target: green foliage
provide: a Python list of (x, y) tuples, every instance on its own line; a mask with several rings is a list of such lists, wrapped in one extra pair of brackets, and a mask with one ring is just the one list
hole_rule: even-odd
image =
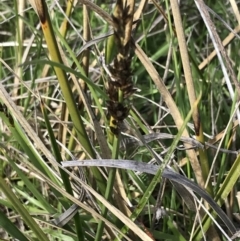
[[(181, 195), (167, 179), (165, 186), (161, 177), (163, 165), (168, 165), (197, 183), (198, 180), (185, 146), (181, 146), (181, 132), (197, 136), (189, 113), (194, 111), (189, 95), (189, 83), (184, 72), (184, 60), (175, 31), (176, 27), (171, 5), (175, 0), (148, 3), (135, 20), (131, 34), (133, 44), (129, 44), (129, 55), (123, 57), (129, 61), (127, 79), (123, 70), (118, 71), (115, 57), (125, 49), (121, 37), (122, 33), (118, 27), (119, 39), (105, 35), (113, 29), (114, 22), (111, 17), (115, 6), (105, 1), (79, 1), (88, 4), (88, 14), (78, 2), (73, 6), (68, 17), (64, 13), (71, 1), (60, 1), (57, 6), (54, 1), (46, 1), (50, 18), (48, 23), (42, 22), (43, 30), (38, 26), (39, 17), (28, 2), (22, 6), (19, 1), (0, 1), (0, 8), (0, 102), (0, 207), (0, 239), (39, 240), (111, 240), (126, 236), (122, 240), (166, 240), (200, 240), (205, 236), (225, 240), (223, 229), (216, 233), (208, 215), (202, 210), (198, 219), (202, 220), (202, 231), (195, 222), (198, 214), (193, 210), (189, 210)], [(200, 64), (214, 51), (214, 46), (204, 22), (194, 1), (182, 1), (180, 7), (182, 19), (181, 23), (185, 36), (193, 80), (193, 89), (197, 98), (202, 94), (198, 104), (199, 122), (204, 133), (208, 135), (204, 140), (217, 148), (206, 146), (202, 149), (192, 146), (195, 159), (201, 162), (200, 172), (213, 187), (206, 189), (220, 206), (226, 204), (223, 208), (230, 216), (240, 211), (236, 197), (240, 185), (237, 181), (239, 174), (239, 159), (237, 151), (239, 144), (238, 116), (234, 115), (239, 99), (238, 89), (232, 83), (226, 83), (220, 63), (216, 56), (207, 62), (203, 68)], [(110, 168), (62, 169), (61, 162), (67, 160), (82, 160), (91, 158), (136, 160), (142, 162), (158, 161), (159, 171), (154, 177), (143, 173)], [(232, 29), (239, 24), (228, 2), (206, 1), (218, 35), (222, 41), (230, 34), (229, 25)], [(112, 85), (116, 98), (112, 103), (123, 104), (128, 115), (124, 121), (117, 122), (121, 135), (111, 134), (107, 102), (112, 97), (106, 83)], [(231, 61), (233, 72), (238, 75), (239, 37), (236, 33), (225, 48)], [(85, 182), (102, 196), (93, 195), (86, 191), (81, 207), (73, 205), (79, 197)], [(126, 96), (127, 89), (116, 87), (116, 83), (109, 82), (111, 78), (120, 79), (124, 86), (131, 79), (133, 86), (129, 86), (138, 90)], [(144, 138), (153, 133), (172, 134), (172, 140), (166, 137), (146, 143)], [(140, 58), (136, 43), (147, 56), (146, 63)], [(156, 210), (160, 207), (165, 210), (163, 217), (155, 219)], [(177, 110), (182, 118), (180, 128), (175, 119)], [(106, 207), (108, 203), (120, 210), (113, 213)], [(223, 225), (215, 213), (209, 210), (220, 226)], [(138, 9), (140, 1), (135, 1), (134, 12)], [(62, 226), (57, 221), (69, 218)], [(231, 94), (228, 85), (232, 85), (235, 96)], [(64, 21), (68, 22), (65, 29), (60, 29)], [(89, 31), (89, 38), (85, 41), (83, 36)], [(107, 70), (118, 72), (112, 77)], [(153, 67), (159, 77), (153, 78)], [(166, 89), (158, 87), (161, 80)], [(115, 117), (123, 115), (119, 109)], [(227, 66), (227, 73), (233, 82), (230, 72)], [(88, 48), (81, 49), (86, 43)], [(176, 107), (171, 107), (171, 100)], [(70, 214), (65, 211), (74, 210)]]

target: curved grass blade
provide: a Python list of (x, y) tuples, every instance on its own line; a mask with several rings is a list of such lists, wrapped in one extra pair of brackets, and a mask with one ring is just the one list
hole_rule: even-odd
[[(159, 168), (157, 168), (155, 172), (150, 174), (155, 175), (149, 187), (145, 193), (139, 206), (138, 207), (139, 209), (133, 213), (133, 221), (141, 211), (144, 206), (149, 198), (157, 183), (161, 176), (161, 175), (164, 177), (169, 179), (174, 182), (180, 183), (185, 186), (186, 186), (196, 192), (196, 189), (198, 194), (206, 200), (206, 197), (209, 203), (214, 209), (219, 211), (217, 212), (226, 223), (226, 224), (232, 233), (233, 233), (237, 230), (236, 229), (229, 219), (227, 217), (225, 214), (213, 200), (198, 186), (190, 181), (186, 178), (185, 179), (183, 178), (184, 181), (179, 180), (175, 179), (176, 180), (170, 178), (173, 178), (173, 175), (175, 173), (167, 169), (163, 169), (166, 167), (167, 163), (177, 144), (183, 131), (191, 116), (193, 110), (192, 108), (184, 122), (184, 124), (180, 130), (169, 150), (165, 158), (164, 157), (163, 165)], [(141, 165), (146, 165), (145, 163), (135, 162), (135, 169), (137, 166), (137, 168)], [(200, 99), (200, 97), (199, 97), (197, 102), (195, 103), (194, 108), (195, 108)], [(85, 161), (80, 165), (86, 166), (86, 161)], [(122, 167), (119, 168), (123, 168), (122, 160), (120, 164)], [(144, 168), (140, 171), (147, 172)], [(68, 164), (64, 162), (65, 166), (65, 168)], [(125, 166), (125, 168), (129, 169), (129, 166)], [(126, 229), (122, 231), (124, 232), (128, 229), (126, 227)], [(111, 163), (111, 165), (115, 165), (117, 164)], [(179, 175), (181, 178), (182, 176), (178, 174), (175, 176)], [(107, 167), (109, 164), (108, 162)], [(185, 184), (188, 183), (188, 185)], [(192, 187), (195, 186), (195, 188)], [(154, 157), (157, 158), (159, 157)]]
[[(137, 230), (137, 235), (142, 238), (146, 241), (152, 241), (135, 223), (130, 220), (118, 209), (108, 202), (97, 192), (95, 190), (80, 179), (65, 169), (68, 174), (75, 180), (77, 181), (100, 201), (103, 205), (107, 207), (110, 212), (111, 212), (123, 222), (129, 226), (131, 230)], [(94, 218), (97, 218), (97, 222), (99, 220), (103, 220), (108, 226), (117, 232), (122, 234), (125, 239), (130, 241), (130, 239), (124, 234), (114, 225), (111, 222), (104, 218), (96, 211), (92, 208), (85, 204), (81, 202), (76, 198), (70, 195), (64, 190), (51, 181), (49, 178), (43, 176), (42, 173), (33, 166), (31, 166), (31, 170), (33, 171), (41, 177), (45, 179), (48, 184), (60, 192), (67, 198), (75, 203), (86, 211), (93, 215)]]
[[(137, 161), (129, 160), (121, 160), (105, 159), (85, 160), (80, 162), (78, 161), (67, 161), (62, 163), (62, 167), (85, 166), (98, 166), (118, 168), (127, 169), (134, 171), (143, 172), (148, 173), (154, 175), (158, 172), (159, 168), (158, 166)], [(178, 183), (190, 189), (208, 202), (219, 216), (228, 228), (233, 235), (237, 230), (235, 226), (234, 226), (232, 222), (215, 201), (200, 187), (198, 185), (187, 178), (166, 168), (162, 173), (162, 177), (166, 178), (170, 180)]]

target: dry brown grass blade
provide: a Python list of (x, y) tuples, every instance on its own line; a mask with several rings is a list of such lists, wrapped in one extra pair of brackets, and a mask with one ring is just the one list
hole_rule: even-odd
[[(240, 26), (238, 26), (234, 28), (234, 32), (232, 32), (223, 40), (222, 44), (225, 48), (235, 37), (235, 34), (239, 33), (240, 29)], [(205, 58), (199, 66), (198, 64), (198, 68), (201, 70), (207, 66), (216, 55), (217, 55), (216, 50), (212, 51), (208, 56), (208, 57)]]
[[(89, 35), (91, 34), (90, 30), (90, 26), (89, 19), (88, 10), (87, 6), (84, 5), (83, 8), (83, 37), (86, 42), (90, 41), (91, 36)], [(85, 72), (86, 76), (88, 76), (89, 68), (89, 53), (90, 55), (89, 49), (87, 49), (83, 52), (82, 65), (82, 66)]]
[[(177, 0), (170, 0), (175, 27), (181, 56), (186, 84), (190, 103), (191, 107), (193, 106), (196, 100), (196, 95), (192, 75), (188, 53), (188, 51), (183, 28), (179, 5)], [(204, 143), (204, 137), (202, 128), (202, 124), (200, 120), (200, 116), (198, 107), (194, 109), (192, 116), (195, 132), (197, 140)], [(200, 180), (200, 184), (204, 183), (205, 184), (209, 174), (209, 164), (205, 150), (199, 149), (199, 153), (201, 165), (201, 172), (203, 179)], [(217, 232), (212, 225), (208, 231), (208, 234), (211, 238), (211, 240), (219, 241), (220, 239)], [(207, 187), (207, 191), (211, 194), (213, 194), (211, 182), (208, 182)], [(208, 205), (206, 202), (206, 206)]]
[[(20, 67), (18, 66), (22, 64), (22, 62), (23, 46), (22, 46), (24, 38), (24, 21), (23, 21), (25, 10), (24, 12), (25, 8), (26, 1), (25, 0), (21, 0), (23, 1), (20, 1), (18, 5), (17, 4), (18, 12), (20, 17), (16, 18), (18, 19), (17, 35), (18, 43), (20, 45), (16, 46), (16, 59), (17, 59), (15, 68), (15, 72), (17, 75), (18, 76), (22, 76), (22, 67)], [(19, 79), (15, 77), (14, 80), (14, 86), (15, 86), (12, 91), (12, 95), (15, 96), (16, 96), (18, 92), (19, 80)]]
[(78, 1), (85, 5), (90, 9), (98, 14), (108, 23), (112, 26), (116, 26), (115, 25), (111, 17), (111, 16), (98, 6), (92, 2), (88, 0), (82, 0)]
[(129, 209), (127, 205), (128, 201), (128, 199), (123, 182), (122, 177), (121, 177), (119, 172), (117, 169), (116, 174), (116, 179), (114, 185), (114, 186), (116, 190), (116, 199), (119, 209), (128, 217), (130, 217), (132, 213), (130, 209)]
[(140, 18), (142, 13), (144, 9), (144, 8), (148, 2), (147, 0), (141, 0), (141, 1), (138, 6), (138, 9), (135, 11), (133, 21), (136, 21), (140, 19), (138, 18)]
[[(60, 32), (65, 39), (67, 33), (68, 27), (68, 19), (65, 17), (63, 20), (63, 21), (60, 28)], [(67, 5), (65, 13), (67, 17), (69, 17), (72, 11), (73, 7), (76, 3), (76, 1), (72, 0), (68, 0), (67, 3)]]
[[(192, 77), (191, 69), (190, 64), (187, 47), (184, 33), (182, 23), (178, 1), (176, 0), (171, 0), (170, 2), (171, 4), (174, 21), (179, 45), (180, 53), (182, 61), (185, 79), (188, 92), (189, 99), (191, 107), (193, 106), (196, 100), (196, 95)], [(196, 134), (197, 136), (199, 135), (200, 123), (200, 118), (199, 114), (198, 109), (197, 107), (194, 111), (192, 116)]]
[(232, 9), (234, 13), (239, 25), (240, 25), (240, 16), (239, 9), (235, 0), (229, 0), (230, 3), (232, 7)]
[(39, 18), (42, 23), (45, 22), (46, 22), (46, 17), (45, 12), (46, 14), (47, 9), (45, 9), (45, 7), (44, 0), (29, 0), (36, 13), (38, 14)]
[(230, 59), (226, 52), (219, 36), (216, 30), (217, 29), (210, 17), (209, 13), (205, 4), (202, 0), (195, 0), (195, 3), (200, 7), (198, 8), (202, 16), (206, 22), (208, 24), (206, 24), (212, 37), (214, 40), (217, 46), (218, 50), (221, 54), (225, 62), (227, 71), (231, 78), (234, 83), (235, 86), (238, 93), (238, 100), (240, 96), (240, 85), (238, 82), (237, 77), (232, 67)]
[[(184, 75), (186, 83), (188, 95), (191, 107), (193, 106), (196, 100), (196, 96), (195, 89), (193, 81), (191, 68), (189, 59), (187, 46), (185, 38), (180, 11), (178, 1), (176, 0), (170, 0), (171, 4), (173, 16), (176, 32), (177, 37), (182, 61), (184, 73)], [(195, 131), (197, 140), (204, 143), (204, 138), (203, 134), (202, 125), (200, 121), (200, 116), (199, 112), (198, 107), (194, 109), (192, 116)], [(200, 156), (201, 168), (203, 179), (200, 183), (205, 183), (208, 177), (209, 171), (209, 166), (206, 154), (204, 151), (200, 149), (199, 152)], [(208, 192), (212, 194), (212, 187), (210, 183), (208, 185)]]
[[(86, 5), (84, 5), (83, 8), (83, 37), (84, 41), (89, 42), (91, 38), (91, 33), (89, 20), (88, 9)], [(82, 56), (82, 63), (81, 61), (82, 67), (86, 76), (88, 76), (89, 70), (89, 61), (90, 53), (89, 49), (87, 49), (83, 51)], [(86, 89), (86, 84), (81, 78), (79, 81), (81, 85), (83, 91), (87, 90)], [(78, 103), (79, 107), (77, 108), (82, 108), (82, 101), (80, 97), (79, 98)]]
[[(140, 47), (139, 45), (135, 44), (135, 53), (154, 82), (160, 93), (164, 101), (167, 105), (170, 110), (170, 112), (176, 125), (179, 131), (183, 123), (183, 120), (177, 107), (171, 95), (164, 84), (162, 80), (158, 74), (156, 70), (144, 52)], [(187, 154), (197, 180), (200, 186), (204, 186), (202, 174), (200, 165), (199, 164), (197, 157), (196, 152), (192, 150), (186, 150)], [(183, 136), (188, 137), (189, 137), (188, 131), (184, 129)], [(189, 148), (189, 144), (185, 144), (185, 148)]]
[[(165, 13), (165, 12), (156, 0), (152, 0), (153, 3), (156, 8), (163, 17), (166, 24), (168, 24), (168, 18), (166, 14)], [(173, 28), (174, 34), (176, 34), (176, 31), (174, 27)]]

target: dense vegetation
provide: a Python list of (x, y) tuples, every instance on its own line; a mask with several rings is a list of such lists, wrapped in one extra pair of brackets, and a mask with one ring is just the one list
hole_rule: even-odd
[(239, 236), (235, 233), (239, 228), (239, 157), (238, 153), (240, 112), (239, 107), (240, 92), (239, 77), (239, 45), (240, 15), (238, 9), (239, 3), (235, 1), (179, 1), (144, 1), (123, 0), (111, 1), (45, 1), (36, 0), (4, 1), (0, 1), (0, 139), (0, 236), (1, 240), (142, 240), (232, 240)]

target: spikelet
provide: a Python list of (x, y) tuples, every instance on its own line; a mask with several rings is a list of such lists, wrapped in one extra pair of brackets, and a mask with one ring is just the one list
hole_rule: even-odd
[[(115, 26), (114, 30), (115, 42), (117, 46), (117, 54), (114, 59), (112, 64), (109, 68), (111, 75), (108, 80), (107, 92), (109, 99), (107, 103), (108, 112), (111, 117), (110, 120), (110, 128), (114, 135), (119, 135), (119, 128), (121, 123), (128, 115), (130, 107), (129, 106), (129, 98), (136, 90), (134, 87), (132, 79), (131, 62), (130, 45), (132, 26), (133, 20), (134, 4), (134, 0), (117, 0), (115, 8), (112, 17)], [(119, 93), (121, 93), (121, 98), (119, 98)]]

